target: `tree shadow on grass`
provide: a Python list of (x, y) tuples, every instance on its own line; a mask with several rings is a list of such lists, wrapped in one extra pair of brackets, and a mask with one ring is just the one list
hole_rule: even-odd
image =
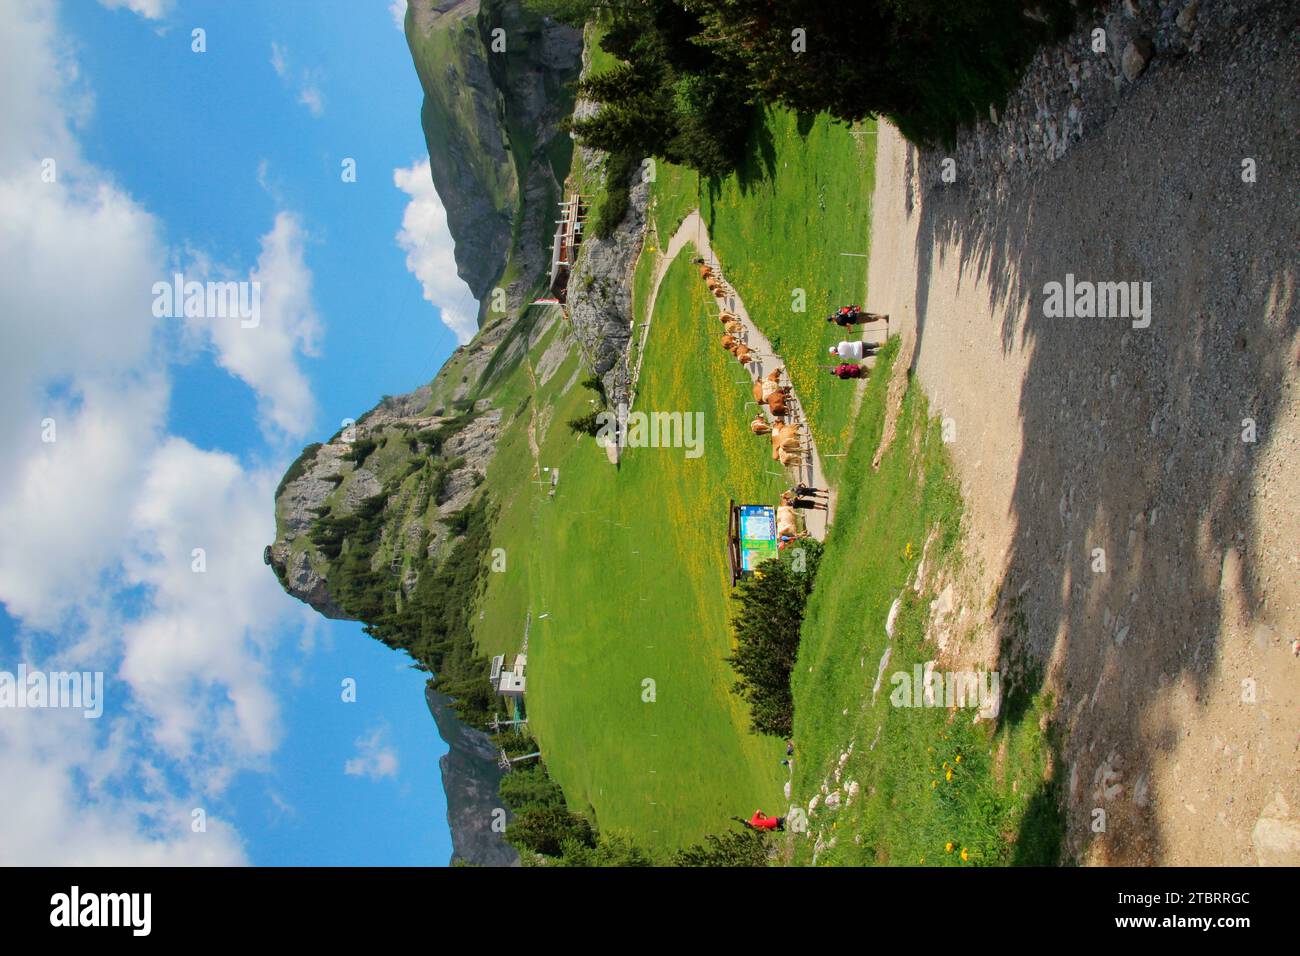
[(742, 194), (747, 196), (754, 187), (773, 178), (776, 171), (776, 150), (775, 143), (766, 111), (755, 110), (753, 120), (745, 146), (744, 158), (736, 170), (736, 179)]

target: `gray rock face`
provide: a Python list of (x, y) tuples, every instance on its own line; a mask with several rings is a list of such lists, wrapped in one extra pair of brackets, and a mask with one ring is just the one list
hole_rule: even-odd
[(338, 620), (351, 619), (335, 603), (329, 591), (324, 578), (313, 566), (308, 554), (301, 551), (288, 557), (288, 586), (293, 594), (327, 618)]
[[(644, 240), (650, 186), (634, 174), (634, 181), (629, 191), (628, 207), (624, 217), (608, 238), (602, 239), (592, 234), (584, 237), (577, 264), (570, 275), (567, 290), (571, 323), (579, 343), (595, 370), (602, 378), (611, 403), (615, 405), (626, 399), (630, 380), (626, 357), (632, 332), (632, 283), (634, 267)], [(589, 169), (602, 161), (604, 153), (579, 146), (576, 160)], [(575, 109), (575, 117), (589, 116), (596, 109), (590, 102), (580, 101)]]
[(481, 866), (515, 866), (519, 864), (518, 855), (493, 826), (493, 812), (500, 804), (498, 789), (503, 772), (496, 763), (497, 751), (484, 733), (469, 727), (459, 720), (447, 696), (426, 688), (426, 702), (443, 739), (450, 749), (439, 761), (453, 846), (453, 862), (458, 860)]
[(338, 510), (340, 514), (347, 514), (353, 511), (366, 500), (379, 494), (382, 490), (382, 484), (374, 473), (365, 468), (358, 468), (353, 472), (352, 479), (348, 483), (343, 495), (341, 506)]
[[(514, 255), (516, 278), (506, 290), (510, 309), (516, 309), (531, 292), (549, 261), (546, 248), (553, 204), (561, 189), (547, 148), (573, 103), (568, 84), (576, 77), (581, 57), (581, 33), (575, 29), (524, 10), (516, 0), (484, 0), (480, 3), (441, 3), (415, 10), (411, 27), (413, 53), (425, 95), (421, 113), (434, 185), (446, 210), (458, 272), (476, 298), (484, 302)], [(443, 62), (423, 62), (421, 40), (436, 31), (446, 32), (450, 53)], [(533, 145), (526, 168), (521, 168), (510, 139), (510, 129), (526, 131)], [(522, 207), (522, 215), (512, 244), (512, 221)], [(494, 40), (504, 43), (504, 50), (493, 48)]]
[(326, 617), (333, 619), (347, 619), (347, 615), (335, 604), (329, 593), (317, 561), (313, 560), (311, 552), (293, 549), (294, 541), (309, 531), (317, 516), (315, 510), (321, 506), (336, 486), (326, 478), (339, 474), (347, 447), (340, 444), (328, 444), (320, 447), (305, 466), (301, 476), (286, 485), (276, 503), (280, 532), (271, 548), (272, 565), (287, 590)]
[(591, 236), (584, 238), (580, 261), (570, 277), (568, 288), (571, 321), (578, 339), (597, 373), (607, 377), (607, 391), (612, 397), (626, 382), (626, 369), (621, 376), (613, 372), (625, 355), (631, 334), (631, 284), (633, 269), (643, 241), (648, 187), (645, 183), (637, 183), (630, 192), (628, 212), (608, 240)]

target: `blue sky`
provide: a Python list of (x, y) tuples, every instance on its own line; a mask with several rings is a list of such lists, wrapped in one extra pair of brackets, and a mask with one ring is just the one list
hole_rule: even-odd
[[(57, 4), (15, 0), (0, 11), (0, 394), (7, 410), (0, 437), (8, 451), (0, 494), (0, 669), (97, 670), (105, 674), (106, 713), (95, 721), (68, 710), (0, 710), (0, 863), (446, 864), (451, 852), (437, 759), (445, 750), (423, 700), (423, 676), (351, 623), (325, 621), (282, 593), (260, 555), (273, 536), (272, 490), (303, 443), (324, 439), (379, 400), (425, 383), (472, 328), (474, 304), (454, 273), (444, 214), (431, 185), (419, 122), (420, 90), (392, 0), (237, 4), (183, 0), (79, 0)], [(180, 271), (189, 279), (256, 280), (263, 295), (259, 327), (242, 329), (237, 319), (155, 317), (151, 287)], [(356, 679), (356, 703), (341, 700), (343, 679)], [(356, 182), (343, 182), (341, 163), (355, 160)], [(192, 51), (195, 28), (203, 29), (206, 52)], [(207, 816), (202, 833), (191, 826), (196, 807)]]

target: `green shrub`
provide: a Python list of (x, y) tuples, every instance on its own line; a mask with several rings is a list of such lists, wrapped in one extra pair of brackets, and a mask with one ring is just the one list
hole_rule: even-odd
[[(822, 550), (820, 542), (807, 538), (798, 547), (760, 564), (754, 574), (741, 578), (733, 595), (737, 608), (731, 620), (737, 641), (736, 649), (729, 661), (738, 675), (734, 688), (750, 704), (752, 729), (757, 733), (789, 738), (793, 725), (793, 703), (790, 679), (797, 657), (800, 633), (806, 602), (811, 593)], [(805, 569), (797, 572), (792, 556), (801, 550)]]
[(606, 178), (603, 191), (595, 204), (590, 220), (592, 232), (599, 238), (609, 238), (626, 214), (630, 198), (630, 181), (639, 164), (637, 157), (626, 151), (619, 150), (610, 154), (606, 161)]
[(567, 423), (569, 428), (574, 432), (594, 436), (598, 434), (602, 426), (601, 412), (593, 411), (588, 414), (571, 420)]
[(678, 850), (671, 859), (671, 865), (681, 867), (758, 867), (767, 865), (767, 848), (764, 836), (756, 831), (746, 829), (738, 832), (730, 832), (719, 835), (713, 834), (706, 836), (704, 842)]
[(524, 812), (508, 824), (505, 833), (506, 841), (516, 848), (555, 857), (563, 856), (566, 843), (572, 843), (578, 848), (588, 848), (596, 846), (596, 835), (588, 820), (560, 806), (549, 806)]
[(349, 451), (342, 456), (343, 460), (354, 462), (357, 468), (362, 467), (367, 458), (378, 448), (378, 442), (371, 438), (364, 438), (354, 441)]

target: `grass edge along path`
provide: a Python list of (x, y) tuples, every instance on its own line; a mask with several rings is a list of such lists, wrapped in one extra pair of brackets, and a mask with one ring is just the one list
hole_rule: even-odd
[[(795, 704), (793, 801), (807, 816), (807, 831), (788, 835), (785, 855), (788, 862), (825, 865), (959, 865), (1056, 864), (1061, 844), (1060, 792), (1049, 694), (1010, 691), (997, 722), (972, 723), (975, 710), (893, 706), (894, 676), (936, 657), (935, 646), (925, 641), (935, 579), (951, 577), (961, 560), (961, 498), (937, 419), (929, 418), (926, 396), (912, 382), (902, 398), (897, 434), (876, 472), (870, 462), (884, 426), (889, 373), (900, 347), (895, 339), (884, 349), (863, 401), (840, 488), (840, 506), (804, 621), (798, 660), (792, 680)], [(922, 593), (911, 587), (926, 541), (933, 534)], [(892, 643), (884, 626), (895, 597), (902, 597)], [(891, 652), (874, 702), (871, 693), (887, 645)], [(839, 793), (839, 806), (827, 808), (829, 794)]]

